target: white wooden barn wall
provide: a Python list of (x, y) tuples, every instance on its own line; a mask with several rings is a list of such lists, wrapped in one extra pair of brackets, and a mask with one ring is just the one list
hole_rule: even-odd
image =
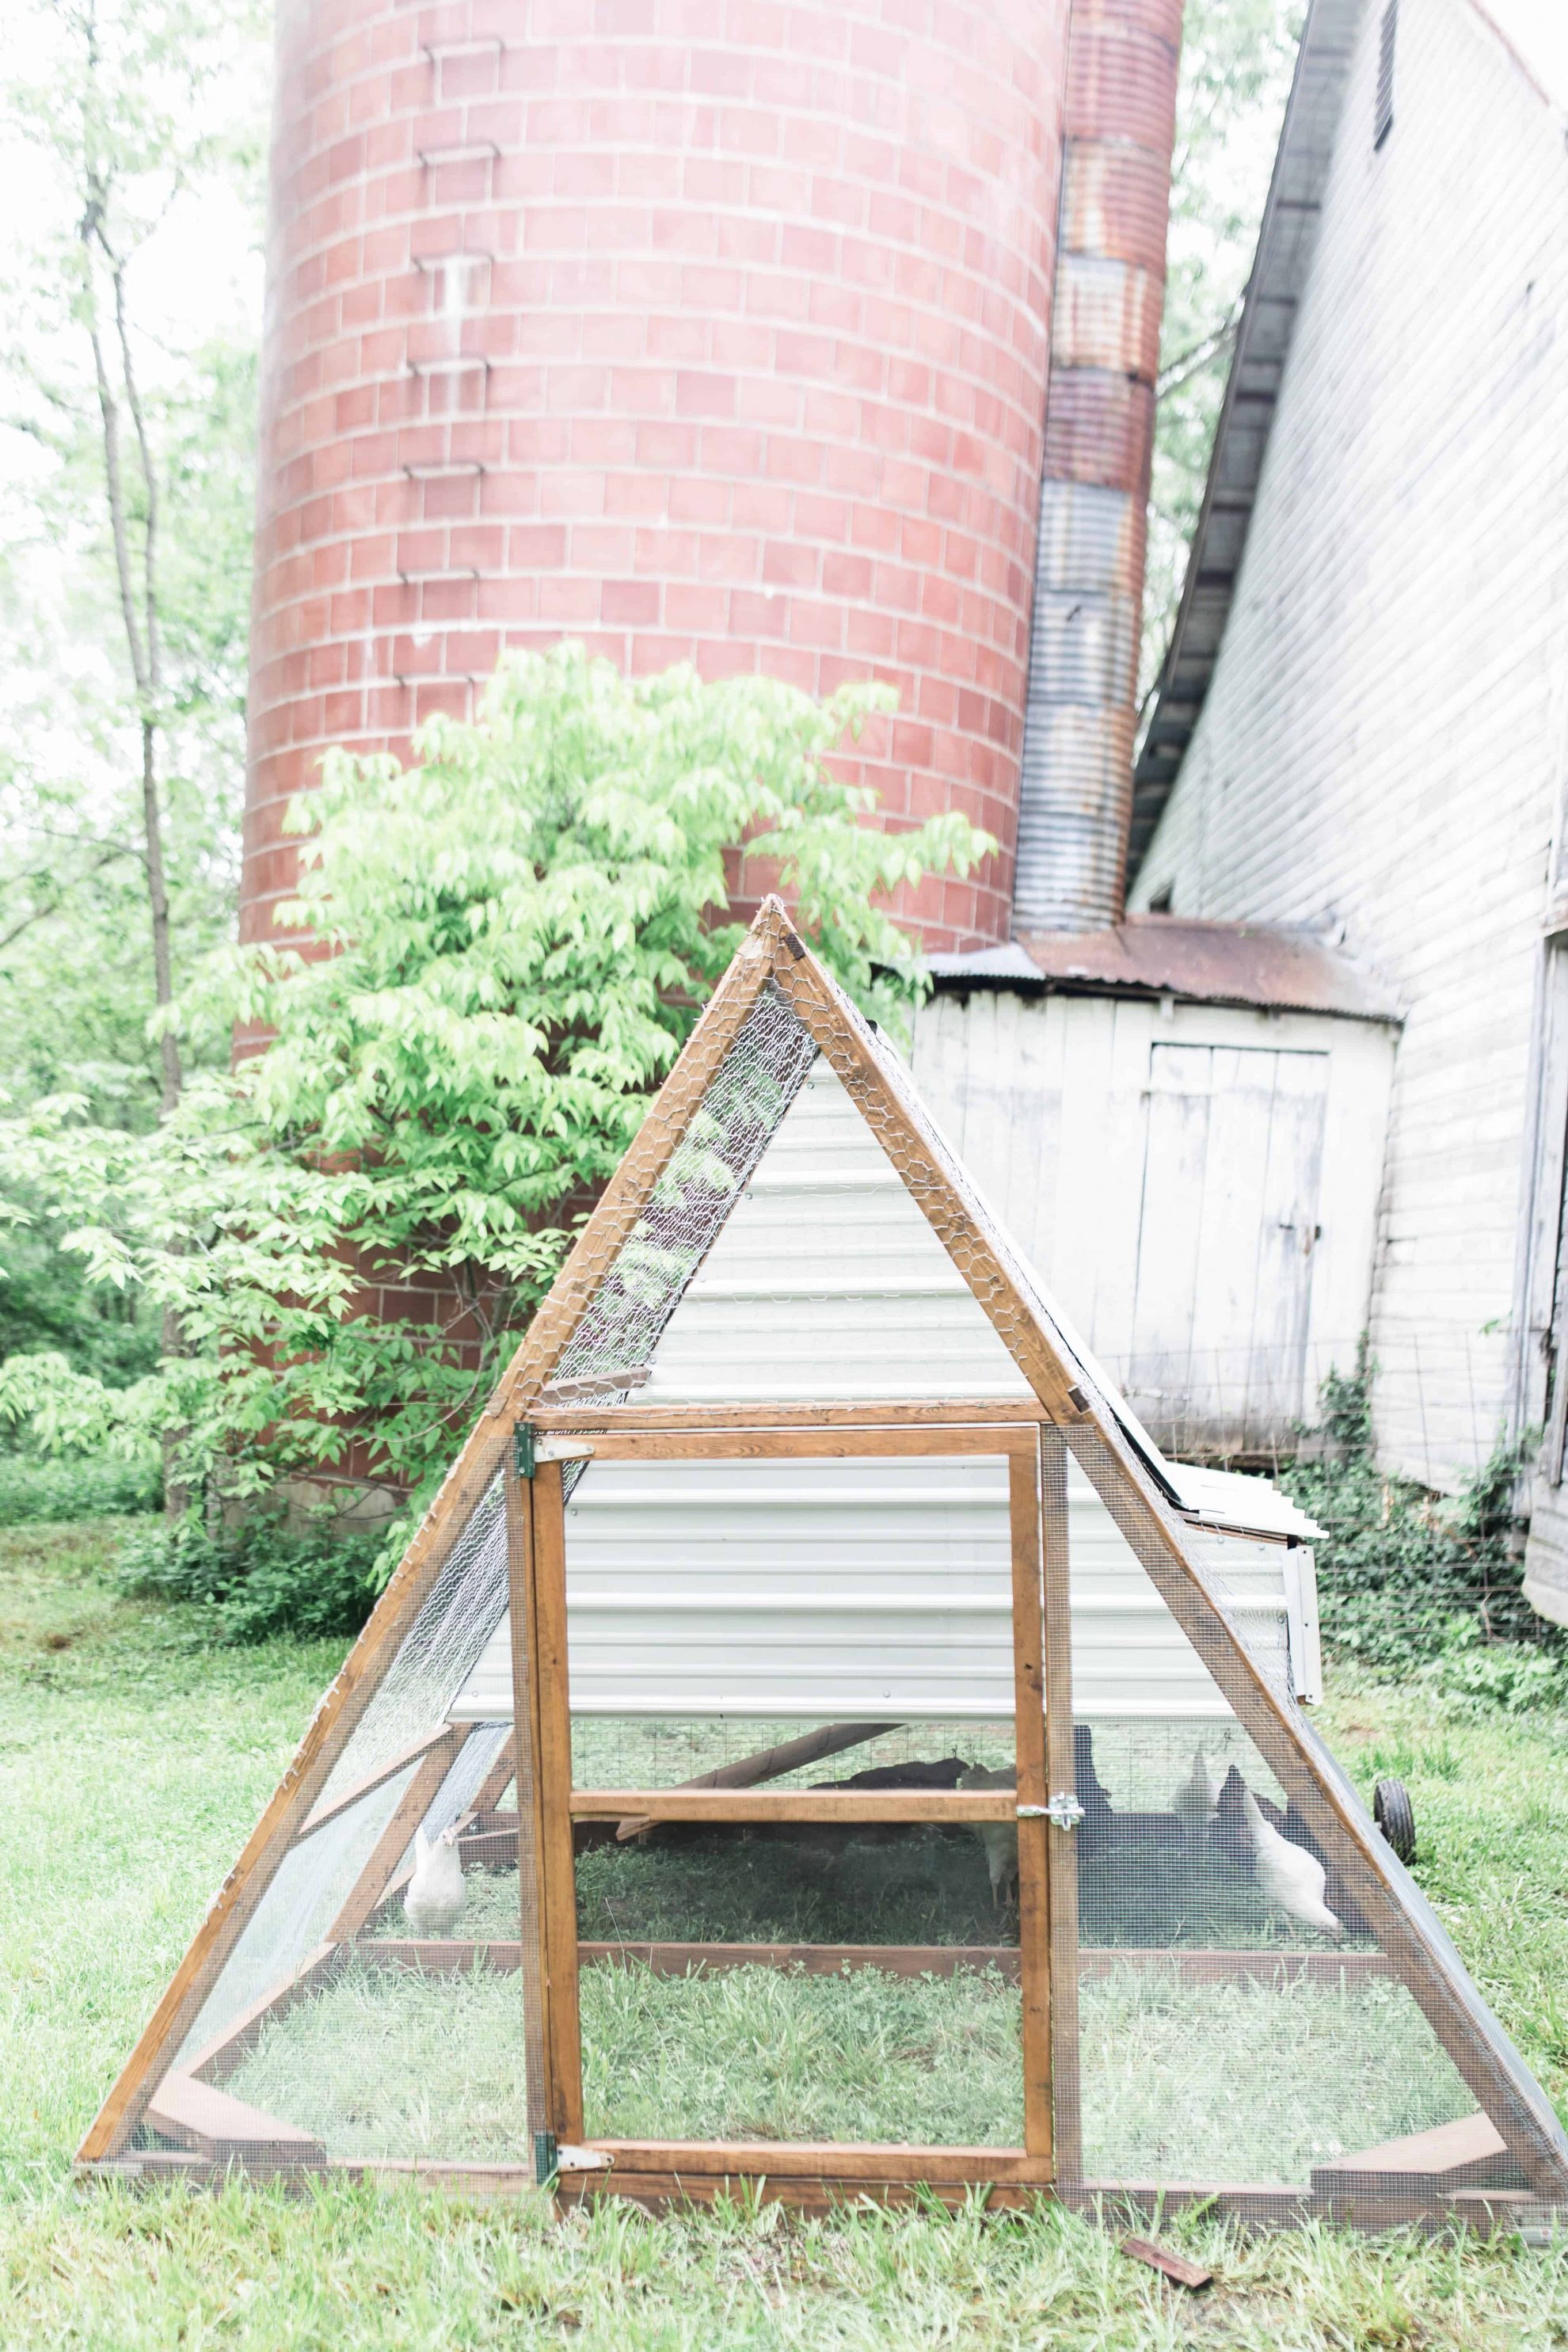
[(936, 995), (919, 1016), (912, 1057), (921, 1096), (1003, 1222), (1159, 1442), (1173, 1449), (1198, 1444), (1258, 1446), (1288, 1438), (1330, 1366), (1349, 1367), (1367, 1319), (1394, 1045), (1390, 1028), (1364, 1022), (1181, 1003), (976, 990)]
[(1409, 1012), (1398, 1055), (1372, 1335), (1382, 1370), (1378, 1426), (1388, 1463), (1442, 1484), (1462, 1477), (1510, 1414), (1535, 1418), (1540, 1398), (1515, 1392), (1538, 1351), (1512, 1345), (1532, 1090), (1531, 1026), (1561, 770), (1568, 661), (1568, 183), (1562, 123), (1468, 0), (1408, 0), (1399, 12), (1392, 135), (1376, 152), (1372, 133), (1380, 9), (1365, 10), (1316, 248), (1218, 669), (1182, 774), (1133, 893), (1139, 908), (1167, 887), (1178, 914), (1329, 924), (1394, 986)]

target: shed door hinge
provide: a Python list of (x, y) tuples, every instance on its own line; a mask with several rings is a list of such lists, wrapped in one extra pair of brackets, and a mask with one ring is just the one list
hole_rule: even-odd
[(531, 1423), (519, 1423), (514, 1433), (514, 1454), (516, 1473), (519, 1478), (531, 1480), (534, 1476), (536, 1463), (535, 1430)]

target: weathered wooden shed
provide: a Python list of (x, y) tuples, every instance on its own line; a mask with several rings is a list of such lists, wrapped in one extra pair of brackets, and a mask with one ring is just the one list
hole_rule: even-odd
[(1466, 2219), (1510, 2226), (1568, 2196), (1568, 2142), (1430, 1911), (1300, 1710), (1314, 1671), (1307, 1529), (1266, 1486), (1170, 1466), (1037, 1286), (919, 1105), (908, 1077), (770, 901), (677, 1065), (82, 2146), (87, 2168), (216, 2177), (232, 2163), (302, 2177), (328, 2170), (661, 2200), (742, 2185), (809, 2207), (843, 2196), (1209, 2198), (1256, 2218)]

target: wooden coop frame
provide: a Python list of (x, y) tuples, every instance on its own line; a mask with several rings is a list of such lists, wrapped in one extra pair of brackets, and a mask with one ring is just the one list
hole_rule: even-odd
[[(1252, 2221), (1288, 2221), (1316, 2212), (1371, 2224), (1462, 2219), (1486, 2229), (1568, 2200), (1568, 2141), (1541, 2091), (1471, 1987), (1450, 1945), (1304, 1717), (1265, 1672), (1205, 1576), (1195, 1527), (1098, 1373), (1011, 1254), (877, 1039), (771, 899), (764, 906), (468, 1441), (80, 2147), (78, 2168), (97, 2174), (220, 2179), (233, 2164), (257, 2173), (419, 2176), (476, 2192), (514, 2192), (547, 2179), (563, 2201), (616, 2193), (656, 2204), (743, 2188), (808, 2209), (868, 2195), (897, 2202), (928, 2190), (951, 2202), (979, 2191), (998, 2206), (1105, 2196), (1140, 2207), (1204, 2200)], [(1405, 1985), (1479, 2105), (1475, 2116), (1316, 2166), (1308, 2189), (1224, 2181), (1086, 2179), (1079, 2126), (1079, 1983), (1102, 1957), (1079, 1944), (1067, 1515), (1069, 1458), (1086, 1475), (1182, 1633), (1366, 1918), (1376, 1952), (1273, 1955), (1303, 1980), (1388, 1974)], [(982, 1456), (1005, 1463), (1016, 1710), (1016, 1788), (819, 1790), (766, 1783), (887, 1727), (840, 1723), (678, 1788), (573, 1786), (563, 1474), (573, 1461), (816, 1461), (871, 1456)], [(1013, 1823), (1018, 1837), (1019, 1943), (980, 1952), (1021, 1986), (1024, 2132), (1017, 2147), (584, 2138), (578, 1998), (581, 1968), (616, 1964), (616, 1951), (579, 1939), (574, 1826), (604, 1822)], [(775, 990), (890, 1150), (910, 1192), (1027, 1382), (1027, 1395), (917, 1402), (664, 1403), (638, 1397), (621, 1373), (570, 1381), (558, 1368), (748, 1018), (766, 989)], [(322, 1794), (410, 1630), (500, 1478), (513, 1676), (511, 1731), (465, 1801), (458, 1826), (464, 1864), (520, 1862), (517, 1942), (378, 1940), (377, 1958), (416, 1971), (516, 1970), (534, 2162), (332, 2161), (311, 2134), (244, 2103), (224, 2087), (271, 2021), (323, 1987), (403, 1893), (402, 1855), (478, 1726), (444, 1722), (348, 1788)], [(200, 2047), (187, 2047), (206, 2001), (286, 1858), (403, 1772), (408, 1782), (318, 1943)], [(910, 1976), (975, 1965), (973, 1947), (668, 1945), (623, 1947), (657, 1974), (766, 1963), (820, 1971), (870, 1966)], [(1245, 1949), (1110, 1954), (1177, 1968), (1195, 1979), (1245, 1978), (1258, 1961)], [(515, 1777), (517, 1810), (497, 1811)]]

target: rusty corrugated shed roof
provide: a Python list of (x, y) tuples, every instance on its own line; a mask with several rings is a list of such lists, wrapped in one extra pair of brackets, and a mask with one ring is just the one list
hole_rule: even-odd
[(1371, 974), (1310, 932), (1258, 924), (1194, 920), (1164, 915), (1132, 915), (1113, 927), (1085, 933), (1037, 933), (1019, 936), (1004, 947), (931, 956), (927, 961), (938, 988), (1012, 987), (1046, 992), (1170, 995), (1192, 1002), (1328, 1013), (1393, 1024), (1402, 1017), (1394, 994)]

